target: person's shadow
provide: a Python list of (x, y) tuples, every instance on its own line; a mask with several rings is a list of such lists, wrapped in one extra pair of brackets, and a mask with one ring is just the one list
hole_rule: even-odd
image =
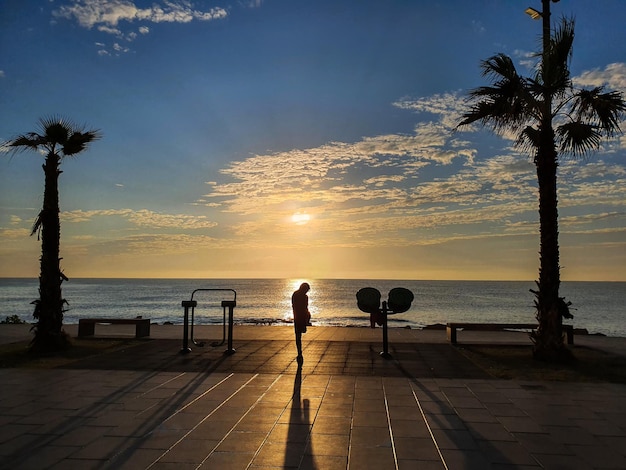
[(294, 379), (294, 383), (287, 439), (284, 462), (285, 466), (295, 466), (300, 467), (303, 462), (307, 461), (306, 468), (317, 469), (315, 464), (310, 433), (311, 424), (310, 421), (310, 403), (308, 398), (301, 399), (302, 365), (298, 365), (297, 372)]

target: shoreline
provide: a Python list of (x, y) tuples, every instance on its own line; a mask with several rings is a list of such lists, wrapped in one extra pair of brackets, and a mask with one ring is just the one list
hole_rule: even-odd
[[(382, 343), (383, 332), (381, 327), (373, 328), (362, 326), (317, 326), (313, 325), (303, 337), (304, 341), (326, 340), (331, 341), (362, 341)], [(499, 345), (505, 344), (532, 345), (527, 332), (518, 330), (468, 331), (460, 333), (458, 346), (477, 343)], [(440, 324), (424, 328), (388, 327), (389, 343), (441, 343), (450, 344), (447, 340), (445, 326)], [(269, 325), (257, 324), (235, 324), (233, 332), (233, 340), (271, 340), (276, 339), (293, 340), (293, 331), (290, 324)], [(611, 350), (626, 357), (626, 337), (604, 335), (600, 333), (582, 334), (575, 332), (574, 347), (588, 347)], [(0, 344), (28, 341), (32, 339), (32, 324), (0, 324)], [(94, 338), (119, 338), (132, 339), (135, 335), (135, 325), (121, 325), (99, 324), (96, 329)], [(184, 331), (183, 324), (164, 325), (152, 323), (149, 337), (145, 339), (167, 339), (182, 340)], [(226, 333), (222, 324), (216, 325), (194, 325), (193, 337), (199, 341), (222, 339)], [(64, 331), (72, 338), (78, 338), (78, 323), (64, 324)], [(189, 330), (190, 340), (193, 334)]]
[[(240, 327), (291, 327), (294, 321), (278, 320), (259, 321), (239, 322), (234, 322), (233, 326)], [(433, 331), (446, 331), (446, 324), (439, 323), (425, 325), (421, 327), (414, 327), (410, 325), (398, 326), (388, 326), (388, 330)], [(371, 327), (366, 325), (338, 325), (318, 324), (312, 323), (311, 328), (338, 328), (374, 330), (382, 330), (382, 326)], [(574, 328), (573, 333), (577, 336), (589, 336), (613, 338), (626, 338), (626, 336), (612, 336), (599, 332), (590, 332), (585, 328)], [(170, 321), (166, 321), (162, 323), (156, 322), (150, 322), (151, 327), (184, 327), (184, 322), (176, 323)], [(222, 328), (225, 326), (221, 323), (215, 323), (205, 324), (194, 324), (192, 328)], [(36, 323), (26, 323), (0, 323), (0, 327), (10, 325), (20, 325), (24, 327), (33, 327)], [(494, 329), (493, 332), (504, 332), (525, 333), (524, 329), (509, 329)], [(63, 323), (64, 327), (78, 328), (78, 323)], [(105, 321), (101, 325), (107, 325)]]

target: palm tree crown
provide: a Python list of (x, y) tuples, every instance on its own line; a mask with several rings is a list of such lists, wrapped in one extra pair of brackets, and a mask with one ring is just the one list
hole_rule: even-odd
[[(460, 126), (479, 122), (498, 131), (508, 130), (519, 133), (518, 145), (539, 149), (539, 127), (544, 121), (555, 122), (556, 144), (559, 153), (582, 155), (599, 148), (602, 136), (611, 137), (620, 131), (619, 124), (626, 107), (621, 92), (605, 92), (602, 86), (591, 89), (575, 89), (570, 76), (569, 63), (572, 55), (574, 32), (574, 20), (563, 19), (559, 27), (549, 41), (549, 47), (536, 69), (533, 77), (525, 77), (518, 74), (512, 59), (504, 54), (497, 54), (481, 63), (482, 74), (491, 80), (494, 85), (477, 88), (468, 94), (474, 102), (469, 111), (464, 114)], [(546, 109), (546, 95), (550, 98), (552, 106)]]
[(21, 135), (10, 141), (6, 145), (10, 147), (14, 147), (16, 151), (29, 149), (34, 150), (42, 149), (50, 153), (55, 153), (59, 152), (64, 156), (71, 156), (81, 152), (86, 149), (88, 143), (100, 138), (100, 133), (96, 130), (85, 131), (82, 127), (78, 127), (68, 120), (59, 116), (52, 116), (40, 119), (39, 124), (41, 129), (40, 133), (32, 132)]

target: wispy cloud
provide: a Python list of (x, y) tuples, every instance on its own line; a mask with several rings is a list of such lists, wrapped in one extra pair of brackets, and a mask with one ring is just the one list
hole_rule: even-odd
[(18, 228), (6, 229), (0, 228), (0, 236), (7, 239), (26, 239), (30, 235), (31, 231), (25, 228)]
[(88, 28), (96, 27), (115, 28), (122, 22), (144, 21), (156, 23), (166, 22), (187, 23), (194, 20), (207, 21), (227, 17), (227, 12), (223, 8), (215, 7), (206, 12), (194, 9), (191, 2), (185, 1), (165, 1), (160, 5), (156, 3), (148, 8), (139, 8), (131, 0), (75, 0), (69, 5), (65, 5), (54, 11), (55, 16), (70, 19), (75, 19), (82, 26)]
[(243, 6), (247, 8), (259, 8), (263, 4), (263, 0), (242, 0), (238, 3)]
[(608, 65), (603, 69), (595, 69), (583, 72), (580, 76), (573, 78), (573, 82), (579, 86), (601, 86), (606, 85), (610, 88), (620, 91), (626, 92), (626, 63), (613, 63)]
[[(156, 24), (165, 22), (170, 23), (189, 23), (193, 21), (208, 21), (226, 18), (228, 14), (224, 8), (214, 7), (204, 11), (195, 8), (193, 3), (185, 0), (166, 0), (146, 8), (138, 7), (132, 0), (74, 0), (68, 5), (64, 5), (53, 11), (54, 17), (74, 20), (81, 26), (88, 29), (96, 28), (100, 32), (113, 35), (120, 39), (131, 41), (135, 40), (139, 34), (145, 35), (151, 31), (147, 25), (141, 25), (135, 30), (129, 30), (131, 23), (137, 22), (152, 23)], [(128, 52), (128, 48), (115, 43), (114, 48), (114, 53)], [(99, 55), (106, 55), (110, 54), (100, 43)]]
[(73, 250), (79, 250), (86, 251), (95, 255), (103, 255), (107, 256), (125, 254), (143, 254), (150, 255), (163, 254), (174, 255), (186, 253), (193, 253), (203, 248), (218, 246), (213, 238), (205, 235), (173, 234), (139, 234), (103, 241), (84, 240), (86, 245), (82, 247), (74, 247)]
[(98, 217), (121, 217), (137, 227), (159, 229), (203, 229), (215, 227), (217, 223), (209, 220), (206, 216), (196, 216), (184, 214), (163, 214), (144, 209), (142, 210), (120, 209), (109, 209), (105, 210), (93, 210), (87, 211), (79, 210), (63, 212), (61, 214), (62, 221), (72, 223), (86, 222)]
[(411, 110), (420, 113), (428, 113), (436, 116), (440, 124), (444, 126), (448, 131), (455, 129), (461, 119), (461, 115), (465, 110), (464, 98), (457, 93), (446, 93), (418, 99), (404, 98), (392, 104), (398, 108)]

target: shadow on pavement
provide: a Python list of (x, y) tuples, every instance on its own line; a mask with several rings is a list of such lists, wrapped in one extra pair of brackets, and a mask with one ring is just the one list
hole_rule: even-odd
[[(250, 340), (238, 342), (235, 346), (236, 352), (231, 355), (224, 354), (224, 347), (195, 347), (189, 354), (180, 354), (181, 341), (170, 339), (157, 339), (132, 343), (127, 347), (76, 361), (61, 367), (69, 369), (137, 370), (210, 373), (215, 372), (297, 374), (297, 366), (292, 341), (280, 340)], [(390, 347), (391, 359), (382, 358), (379, 354), (379, 343), (323, 341), (318, 340), (307, 344), (303, 353), (306, 358), (305, 369), (307, 374), (431, 378), (491, 378), (488, 374), (448, 344), (402, 343)]]

